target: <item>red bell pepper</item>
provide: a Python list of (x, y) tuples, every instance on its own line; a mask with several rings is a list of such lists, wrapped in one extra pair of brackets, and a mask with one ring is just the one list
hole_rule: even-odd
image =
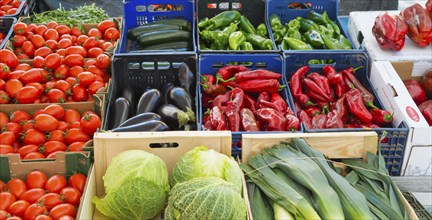
[(256, 109), (256, 103), (254, 99), (250, 96), (246, 94), (244, 94), (244, 104), (245, 108), (249, 108), (253, 113)]
[(307, 113), (308, 116), (312, 118), (313, 117), (316, 115), (321, 113), (321, 110), (319, 108), (314, 106), (309, 106), (311, 107), (307, 107), (307, 108), (303, 110)]
[(418, 106), (421, 112), (425, 118), (429, 125), (430, 126), (432, 126), (432, 100), (429, 100), (423, 103)]
[(346, 93), (346, 100), (349, 111), (355, 116), (362, 122), (365, 123), (369, 123), (371, 122), (373, 117), (372, 117), (371, 113), (367, 110), (363, 102), (362, 97), (362, 93), (357, 89), (352, 89)]
[(236, 73), (237, 73), (250, 70), (246, 67), (241, 65), (230, 65), (220, 68), (217, 72), (217, 76), (216, 76), (218, 80), (228, 80), (234, 77)]
[(268, 70), (258, 69), (259, 70), (246, 71), (240, 72), (235, 74), (235, 79), (236, 83), (240, 83), (245, 81), (259, 79), (276, 79), (278, 80), (282, 78), (282, 74), (276, 73)]
[(310, 68), (308, 66), (304, 66), (300, 68), (291, 76), (290, 82), (290, 86), (292, 94), (294, 98), (294, 99), (299, 101), (300, 105), (306, 107), (314, 104), (307, 95), (303, 93), (302, 89), (301, 78), (303, 78), (305, 74), (309, 71)]
[(259, 93), (265, 91), (270, 93), (274, 93), (285, 87), (286, 86), (281, 86), (278, 80), (274, 79), (254, 79), (256, 80), (251, 80), (243, 82), (237, 84), (237, 86), (246, 92), (255, 93)]
[(384, 50), (391, 49), (398, 51), (402, 49), (405, 43), (405, 36), (408, 32), (408, 28), (404, 21), (402, 17), (398, 15), (389, 15), (386, 11), (385, 13), (376, 17), (374, 25), (372, 29), (373, 34), (375, 37), (380, 48)]
[(312, 129), (322, 129), (326, 128), (327, 120), (328, 120), (327, 115), (323, 114), (317, 114), (319, 115), (315, 115), (312, 119)]
[(240, 114), (242, 129), (247, 132), (255, 132), (260, 130), (258, 126), (257, 122), (253, 113), (251, 109), (247, 108), (243, 108), (242, 110), (241, 108)]
[(393, 118), (392, 114), (388, 111), (380, 109), (371, 109), (370, 112), (372, 114), (373, 120), (372, 118), (372, 123), (382, 126), (386, 126), (391, 124), (393, 120)]
[(307, 90), (306, 94), (313, 99), (315, 99), (315, 101), (328, 102), (331, 100), (329, 95), (319, 86), (313, 81), (311, 79), (307, 78), (303, 78), (302, 81)]
[(425, 91), (429, 99), (432, 99), (432, 70), (430, 70), (424, 75), (423, 76), (421, 82), (421, 84)]
[(336, 110), (334, 110), (330, 112), (327, 114), (328, 121), (327, 119), (326, 125), (326, 128), (344, 128), (344, 124), (342, 120), (340, 115), (339, 114)]
[(307, 77), (315, 82), (324, 92), (326, 94), (330, 97), (331, 90), (330, 88), (330, 84), (329, 80), (325, 76), (321, 75), (320, 74), (316, 72), (313, 72), (309, 74), (308, 73)]
[(429, 13), (430, 17), (432, 17), (432, 0), (428, 0), (426, 3), (426, 8)]
[(211, 127), (211, 130), (218, 130), (218, 131), (222, 130), (226, 130), (227, 128), (226, 122), (221, 110), (218, 106), (215, 106), (211, 109), (210, 114), (210, 119), (209, 119)]
[(223, 110), (227, 105), (230, 100), (232, 91), (228, 91), (228, 92), (222, 95), (222, 94), (215, 97), (213, 101), (213, 106), (216, 106)]
[(429, 46), (432, 41), (432, 21), (428, 11), (419, 3), (415, 3), (409, 7), (405, 8), (400, 14), (404, 19), (405, 22), (408, 27), (408, 37), (416, 43), (420, 47), (425, 47)]
[(283, 114), (285, 114), (287, 110), (288, 106), (286, 102), (279, 94), (280, 93), (272, 93), (270, 103), (269, 101), (261, 100), (260, 102), (261, 106), (272, 108)]
[(238, 104), (234, 102), (230, 102), (226, 108), (225, 109), (224, 114), (226, 117), (228, 121), (229, 127), (229, 131), (230, 129), (233, 133), (234, 132), (240, 131), (240, 120), (239, 109)]
[(351, 67), (350, 68), (343, 70), (342, 73), (343, 76), (345, 81), (348, 85), (348, 86), (352, 88), (352, 86), (353, 86), (361, 92), (363, 101), (364, 101), (365, 105), (371, 108), (377, 108), (373, 103), (373, 102), (375, 99), (375, 98), (372, 93), (368, 91), (356, 77), (354, 74), (354, 71), (359, 68), (363, 68), (361, 67), (359, 67), (355, 69)]
[(209, 82), (203, 82), (205, 83), (201, 83), (201, 85), (205, 94), (209, 94), (213, 96), (220, 95), (218, 94), (223, 94), (227, 91), (226, 87), (220, 84), (213, 84)]
[(345, 123), (347, 120), (348, 113), (347, 108), (345, 103), (346, 99), (345, 95), (344, 95), (336, 101), (335, 105), (335, 109), (339, 115), (342, 121)]
[(284, 131), (286, 127), (286, 120), (284, 116), (276, 110), (271, 108), (260, 108), (262, 109), (258, 109), (255, 113), (258, 118), (259, 119), (264, 122), (267, 123), (267, 130), (270, 131)]
[(418, 81), (410, 79), (411, 80), (403, 80), (404, 84), (415, 103), (418, 105), (426, 101), (427, 97), (426, 96), (426, 92)]
[(312, 127), (312, 123), (311, 119), (305, 111), (301, 110), (299, 113), (299, 119), (302, 124), (303, 122), (306, 128), (307, 129), (311, 129)]
[(299, 119), (295, 116), (291, 114), (287, 114), (285, 115), (286, 123), (286, 131), (296, 131), (300, 130), (300, 123)]

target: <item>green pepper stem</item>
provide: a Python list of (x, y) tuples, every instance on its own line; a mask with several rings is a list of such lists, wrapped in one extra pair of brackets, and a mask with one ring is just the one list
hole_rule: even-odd
[(278, 91), (282, 91), (286, 86), (287, 85), (281, 85), (278, 90)]
[(353, 71), (355, 72), (360, 69), (364, 68), (364, 66), (360, 66), (356, 68), (355, 67)]
[(374, 102), (369, 101), (364, 103), (367, 104), (365, 105), (373, 109), (378, 109), (378, 107), (377, 107), (372, 103)]

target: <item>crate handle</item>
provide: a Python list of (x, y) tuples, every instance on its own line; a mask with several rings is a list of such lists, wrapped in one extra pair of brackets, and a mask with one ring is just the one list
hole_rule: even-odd
[(321, 68), (327, 65), (331, 65), (329, 66), (335, 67), (337, 63), (335, 60), (331, 59), (310, 59), (306, 64), (312, 68)]
[(308, 9), (312, 8), (312, 3), (310, 2), (292, 2), (288, 4), (287, 7), (288, 10), (301, 10)]
[(205, 6), (207, 6), (207, 9), (211, 9), (226, 10), (240, 10), (244, 7), (243, 6), (241, 2), (237, 2), (225, 1), (227, 2), (213, 3), (209, 3)]
[(171, 68), (171, 63), (167, 61), (151, 61), (147, 62), (142, 62), (141, 66), (143, 70), (166, 70)]
[(180, 145), (178, 143), (174, 142), (170, 143), (150, 143), (149, 146), (151, 148), (176, 148)]

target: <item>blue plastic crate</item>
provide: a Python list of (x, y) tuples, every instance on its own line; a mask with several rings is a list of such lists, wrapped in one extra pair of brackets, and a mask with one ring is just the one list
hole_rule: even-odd
[[(330, 19), (332, 19), (337, 24), (340, 29), (342, 34), (348, 39), (352, 42), (347, 33), (343, 28), (338, 18), (338, 0), (266, 0), (266, 15), (268, 19), (272, 14), (277, 14), (281, 19), (283, 23), (286, 23), (293, 19), (297, 17), (301, 17), (306, 18), (307, 13), (311, 10), (314, 10), (319, 13), (326, 11)], [(293, 3), (297, 3), (301, 4), (308, 5), (309, 8), (302, 9), (298, 9), (290, 8), (289, 5)], [(320, 51), (327, 52), (344, 51), (346, 52), (348, 50), (334, 50), (321, 49), (317, 50), (312, 50), (308, 52)], [(306, 52), (299, 50), (284, 50), (284, 52), (294, 53), (301, 52)], [(274, 41), (274, 34), (270, 30), (271, 37)], [(268, 25), (266, 26), (271, 27), (269, 22), (267, 18)]]
[[(310, 72), (316, 71), (314, 72), (322, 73), (322, 69), (324, 65), (311, 65), (307, 64), (310, 59), (332, 59), (336, 61), (331, 65), (338, 71), (345, 69), (351, 66), (354, 67), (363, 66), (364, 68), (357, 70), (355, 74), (357, 78), (375, 97), (374, 105), (380, 108), (383, 107), (369, 79), (369, 69), (368, 58), (366, 54), (362, 52), (356, 53), (337, 52), (335, 53), (326, 53), (320, 51), (313, 54), (309, 53), (305, 53), (285, 54), (285, 72), (286, 70), (285, 80), (289, 81), (293, 73), (299, 68), (305, 65), (309, 65), (310, 67)], [(409, 129), (404, 122), (399, 125), (393, 126), (390, 128), (368, 129), (355, 128), (333, 129), (308, 129), (304, 128), (306, 132), (327, 132), (370, 131), (375, 131), (380, 138), (385, 133), (387, 133), (385, 138), (381, 143), (381, 152), (384, 156), (389, 174), (395, 176), (400, 175), (401, 168)], [(289, 95), (292, 102), (293, 98), (289, 90)]]
[[(268, 25), (267, 18), (265, 13), (265, 9), (266, 3), (262, 0), (246, 0), (248, 1), (240, 0), (198, 0), (197, 3), (197, 22), (198, 22), (206, 17), (211, 18), (224, 11), (231, 10), (236, 10), (249, 19), (252, 25), (256, 27), (261, 23), (267, 24), (266, 25), (267, 30), (270, 34), (271, 30)], [(245, 51), (223, 50), (201, 50), (199, 43), (200, 38), (198, 33), (197, 38), (198, 51), (201, 53), (266, 53), (278, 53), (279, 51), (271, 35), (269, 35), (269, 39), (273, 40), (273, 50), (263, 50)]]
[[(132, 106), (135, 106), (143, 93), (149, 88), (162, 89), (170, 83), (179, 86), (178, 73), (179, 66), (183, 63), (187, 64), (187, 65), (195, 75), (197, 71), (196, 67), (197, 63), (195, 54), (172, 54), (168, 53), (148, 56), (147, 55), (130, 53), (120, 56), (114, 55), (112, 62), (112, 87), (107, 99), (108, 101), (103, 128), (104, 130), (108, 130), (112, 129), (115, 112), (114, 107), (115, 100), (119, 97), (123, 97), (128, 96)], [(194, 99), (195, 103), (195, 107), (194, 111), (196, 116), (197, 124), (199, 120), (197, 95), (196, 86), (195, 81), (191, 86), (190, 91), (191, 95)]]
[[(123, 2), (124, 11), (123, 27), (120, 40), (120, 45), (118, 49), (115, 53), (120, 54), (124, 54), (132, 50), (138, 50), (139, 48), (136, 42), (131, 41), (127, 39), (126, 35), (129, 29), (158, 20), (161, 20), (171, 18), (179, 18), (187, 20), (192, 24), (193, 46), (194, 50), (185, 52), (193, 52), (197, 51), (195, 36), (196, 36), (196, 27), (194, 19), (194, 0), (148, 0), (144, 1), (136, 0), (125, 1)], [(155, 6), (158, 5), (169, 5), (171, 9), (166, 9), (169, 11), (156, 11)], [(167, 50), (149, 50), (142, 53), (150, 53), (167, 52)], [(169, 51), (172, 53), (182, 53), (180, 52)]]
[(13, 27), (17, 20), (13, 17), (4, 17), (0, 18), (0, 32), (4, 34), (5, 35), (5, 39), (3, 41), (0, 45), (0, 49), (3, 49), (6, 43), (12, 35), (13, 33)]
[[(283, 60), (281, 56), (277, 54), (208, 54), (201, 54), (199, 57), (198, 73), (202, 75), (207, 74), (216, 75), (217, 70), (231, 62), (247, 63), (249, 65), (241, 64), (246, 66), (251, 69), (265, 69), (279, 73), (283, 73)], [(263, 133), (270, 133), (264, 131), (262, 132), (232, 132), (232, 154), (234, 157), (241, 156), (241, 142), (242, 134)], [(205, 111), (202, 107), (202, 94), (201, 87), (202, 86), (198, 85), (198, 93), (197, 98), (199, 101), (198, 105), (200, 118), (200, 125), (203, 125), (202, 121), (203, 115)], [(284, 90), (280, 93), (282, 97), (286, 100), (289, 107), (292, 109), (294, 108), (289, 100), (288, 89), (284, 88)], [(283, 78), (281, 84), (285, 84)], [(301, 130), (297, 132), (303, 132)]]
[(11, 15), (5, 15), (1, 17), (0, 18), (8, 17), (12, 17), (18, 19), (22, 14), (23, 16), (24, 10), (27, 8), (25, 8), (27, 5), (27, 0), (21, 0), (21, 4), (20, 5), (17, 9), (16, 13), (15, 13)]

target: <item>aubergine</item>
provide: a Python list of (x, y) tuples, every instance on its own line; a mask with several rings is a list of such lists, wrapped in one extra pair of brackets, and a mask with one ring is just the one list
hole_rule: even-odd
[(145, 112), (147, 113), (142, 113), (133, 117), (130, 118), (121, 124), (119, 127), (123, 127), (130, 126), (136, 124), (142, 123), (148, 121), (154, 120), (159, 121), (161, 121), (161, 117), (157, 114), (152, 112)]
[(130, 103), (131, 109), (131, 113), (133, 114), (134, 107), (136, 102), (136, 97), (134, 100), (135, 95), (133, 90), (130, 88), (128, 87), (124, 89), (121, 96), (122, 97), (126, 98)]
[(186, 91), (190, 92), (190, 87), (194, 80), (194, 75), (192, 71), (191, 71), (189, 67), (186, 63), (182, 63), (179, 68), (178, 77), (180, 84), (180, 86), (186, 90)]
[(174, 105), (170, 104), (166, 104), (164, 105), (163, 105), (159, 108), (158, 113), (161, 117), (163, 122), (165, 122), (171, 129), (172, 130), (177, 130), (184, 126), (189, 120), (189, 118), (187, 114), (180, 109)]
[(113, 129), (112, 132), (137, 132), (156, 131), (168, 131), (169, 129), (168, 124), (167, 126), (164, 122), (155, 120), (149, 120), (151, 121), (146, 121), (141, 123), (130, 125), (131, 126), (120, 127)]
[(167, 83), (169, 84), (164, 85), (161, 91), (164, 95), (164, 104), (170, 104), (169, 99), (169, 94), (170, 90), (174, 88), (176, 86), (172, 83)]
[(143, 93), (139, 100), (136, 110), (136, 115), (143, 113), (150, 112), (156, 112), (159, 107), (160, 106), (162, 97), (160, 91), (156, 89), (151, 89)]
[(115, 112), (114, 123), (113, 128), (116, 128), (130, 117), (131, 113), (130, 101), (127, 99), (123, 97), (120, 97), (116, 99), (115, 104)]
[(195, 122), (195, 114), (193, 111), (193, 100), (189, 92), (183, 88), (181, 87), (173, 87), (168, 93), (168, 103), (175, 105), (183, 111), (186, 112), (190, 120), (190, 121)]

